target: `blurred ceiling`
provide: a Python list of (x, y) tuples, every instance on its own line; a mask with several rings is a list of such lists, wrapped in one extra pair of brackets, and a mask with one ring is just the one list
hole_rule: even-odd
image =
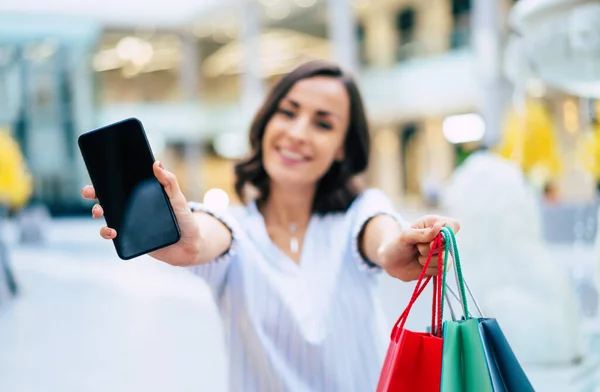
[(106, 26), (140, 26), (147, 25), (168, 27), (181, 25), (211, 11), (216, 7), (223, 7), (225, 3), (231, 2), (235, 0), (174, 0), (154, 2), (139, 0), (130, 0), (126, 1), (118, 0), (87, 1), (75, 0), (53, 0), (49, 1), (31, 0), (1, 0), (0, 5), (0, 14), (7, 13), (41, 14), (67, 16), (79, 16), (96, 21)]
[[(300, 62), (329, 57), (330, 53), (329, 43), (327, 39), (297, 32), (292, 30), (282, 29), (272, 29), (261, 34), (259, 41), (260, 52), (258, 54), (264, 76), (272, 76), (288, 72)], [(243, 48), (239, 42), (235, 41), (223, 46), (205, 59), (203, 66), (204, 73), (209, 77), (238, 74), (243, 72), (243, 60), (244, 52)]]

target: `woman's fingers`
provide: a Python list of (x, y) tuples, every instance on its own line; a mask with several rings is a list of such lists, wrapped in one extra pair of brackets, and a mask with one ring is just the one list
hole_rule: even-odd
[[(417, 249), (419, 253), (420, 256), (428, 256), (431, 251), (431, 249), (433, 246), (433, 242), (431, 243), (425, 243), (417, 244)], [(437, 255), (438, 251), (437, 247), (434, 251), (433, 255)]]
[(108, 240), (110, 239), (114, 239), (117, 235), (116, 231), (115, 230), (105, 226), (101, 228), (100, 233), (101, 237)]
[[(427, 256), (435, 245), (435, 241), (430, 241), (432, 242), (424, 243), (420, 243), (416, 245), (418, 251), (421, 256)], [(446, 244), (446, 242), (444, 238), (442, 240), (442, 249), (445, 250)], [(437, 247), (433, 254), (437, 255), (438, 251)]]
[[(422, 265), (424, 265), (427, 259), (428, 257), (429, 259), (429, 251), (422, 253), (419, 250), (419, 253), (418, 258)], [(437, 249), (436, 249), (431, 256), (431, 263), (434, 263), (434, 261), (436, 262), (439, 256), (438, 255), (439, 253)], [(444, 254), (443, 252), (442, 255)]]
[(93, 208), (92, 209), (92, 214), (93, 218), (97, 219), (102, 217), (104, 214), (103, 209), (99, 204), (95, 204)]
[(436, 276), (438, 273), (437, 267), (428, 267), (426, 271), (426, 275), (429, 276)]
[[(90, 185), (86, 185), (81, 191), (82, 195), (85, 199), (92, 200), (97, 200), (94, 187)], [(92, 214), (93, 218), (97, 219), (103, 217), (104, 213), (103, 208), (99, 205), (101, 204), (96, 203), (92, 208)]]
[(189, 212), (186, 199), (179, 186), (178, 181), (175, 175), (164, 168), (161, 162), (156, 161), (153, 166), (155, 176), (165, 190), (176, 215), (180, 212)]
[[(426, 273), (429, 276), (433, 276), (437, 275), (438, 267), (438, 258), (437, 257), (433, 258), (432, 258), (428, 266)], [(450, 271), (453, 267), (453, 258), (449, 255), (447, 262), (445, 264), (447, 271)], [(425, 265), (427, 258), (428, 257), (419, 256), (418, 260), (420, 265), (423, 266)]]
[(91, 185), (86, 185), (82, 190), (81, 192), (83, 197), (86, 199), (91, 200), (95, 200), (97, 199), (94, 187)]
[(178, 182), (176, 176), (172, 173), (166, 170), (160, 162), (156, 161), (153, 165), (154, 174), (158, 180), (165, 189), (168, 196), (171, 200), (176, 199), (181, 193)]
[[(438, 260), (437, 255), (436, 257), (432, 257), (429, 263), (428, 268), (436, 268), (438, 264)], [(428, 257), (429, 256), (419, 256), (418, 259), (420, 265), (423, 266), (426, 264)]]

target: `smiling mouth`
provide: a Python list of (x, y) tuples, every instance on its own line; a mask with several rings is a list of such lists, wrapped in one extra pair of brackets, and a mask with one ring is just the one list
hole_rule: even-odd
[(303, 162), (308, 160), (308, 158), (303, 155), (296, 152), (294, 152), (284, 148), (277, 148), (278, 153), (282, 156), (285, 160), (295, 162)]

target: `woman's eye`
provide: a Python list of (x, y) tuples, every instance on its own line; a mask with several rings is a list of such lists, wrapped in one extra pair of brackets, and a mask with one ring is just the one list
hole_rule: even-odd
[(279, 108), (281, 109), (278, 109), (279, 112), (287, 117), (292, 118), (294, 117), (294, 113), (293, 112), (289, 110), (283, 109)]
[(317, 124), (320, 128), (328, 130), (330, 130), (332, 129), (332, 125), (330, 123), (326, 122), (318, 122)]

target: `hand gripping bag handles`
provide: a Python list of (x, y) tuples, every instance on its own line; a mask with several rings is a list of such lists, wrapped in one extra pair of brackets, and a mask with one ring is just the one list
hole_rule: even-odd
[[(438, 392), (440, 388), (443, 343), (442, 336), (442, 309), (443, 287), (442, 236), (438, 235), (425, 263), (408, 305), (395, 324), (391, 334), (391, 339), (378, 384), (377, 392)], [(406, 320), (414, 303), (432, 278), (430, 277), (425, 278), (425, 273), (436, 250), (438, 250), (438, 274), (433, 280), (432, 326), (430, 332), (413, 332), (404, 328)]]
[[(445, 237), (447, 247), (451, 250), (455, 263), (455, 273), (459, 295), (454, 294), (450, 288), (446, 287), (447, 291), (453, 294), (461, 303), (464, 317), (460, 320), (445, 321), (443, 331), (444, 341), (442, 368), (441, 391), (446, 392), (534, 392), (533, 388), (512, 350), (496, 320), (492, 318), (484, 318), (476, 301), (463, 276), (461, 263), (455, 236), (451, 229), (444, 227), (441, 234)], [(481, 317), (473, 318), (469, 312), (466, 291), (468, 291)], [(450, 308), (454, 316), (454, 311)]]

